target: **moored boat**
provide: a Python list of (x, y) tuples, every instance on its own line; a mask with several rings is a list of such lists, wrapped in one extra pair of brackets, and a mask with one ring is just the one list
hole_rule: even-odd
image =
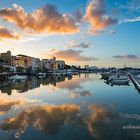
[(110, 81), (111, 84), (120, 85), (124, 85), (129, 84), (129, 79), (121, 79), (117, 78), (119, 79), (114, 79)]
[(71, 69), (68, 69), (67, 72), (67, 76), (72, 76), (73, 74)]
[(15, 75), (8, 78), (10, 80), (27, 80), (28, 78), (28, 76), (24, 75)]
[(45, 78), (46, 77), (46, 73), (38, 73), (37, 77), (38, 76), (40, 78)]

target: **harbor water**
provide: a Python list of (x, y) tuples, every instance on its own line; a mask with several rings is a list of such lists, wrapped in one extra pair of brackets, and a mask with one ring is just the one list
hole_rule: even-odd
[(80, 75), (76, 75), (72, 77), (48, 77), (44, 79), (40, 79), (33, 77), (26, 81), (14, 83), (1, 83), (0, 90), (0, 140), (68, 140), (125, 140), (123, 139), (132, 140), (140, 140), (140, 95), (131, 82), (127, 85), (113, 86), (106, 84), (99, 74), (82, 74)]

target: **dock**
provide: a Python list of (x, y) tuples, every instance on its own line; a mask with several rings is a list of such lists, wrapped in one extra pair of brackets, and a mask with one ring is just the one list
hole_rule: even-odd
[(128, 76), (132, 82), (139, 93), (140, 93), (140, 85), (134, 77), (130, 75), (128, 75)]

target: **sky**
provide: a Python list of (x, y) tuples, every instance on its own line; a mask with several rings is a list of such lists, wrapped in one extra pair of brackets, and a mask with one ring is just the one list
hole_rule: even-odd
[(83, 66), (86, 64), (93, 66), (104, 67), (120, 67), (127, 66), (140, 67), (140, 0), (68, 0), (25, 0), (0, 0), (0, 53), (10, 50), (13, 55), (23, 54), (43, 59), (44, 58), (50, 58), (54, 56), (58, 59), (65, 60), (67, 64), (73, 65), (79, 65)]

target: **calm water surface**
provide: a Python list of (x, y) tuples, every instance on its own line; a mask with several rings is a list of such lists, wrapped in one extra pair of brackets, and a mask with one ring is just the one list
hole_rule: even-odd
[(140, 139), (140, 128), (129, 129), (124, 126), (140, 126), (140, 95), (134, 87), (132, 83), (130, 83), (130, 86), (112, 86), (108, 85), (102, 80), (100, 80), (100, 75), (96, 74), (83, 74), (69, 79), (64, 77), (50, 77), (42, 80), (34, 78), (31, 79), (26, 82), (15, 84), (8, 84), (4, 86), (0, 86), (0, 140), (17, 140), (15, 139), (24, 140), (95, 140), (125, 140), (135, 140)]

